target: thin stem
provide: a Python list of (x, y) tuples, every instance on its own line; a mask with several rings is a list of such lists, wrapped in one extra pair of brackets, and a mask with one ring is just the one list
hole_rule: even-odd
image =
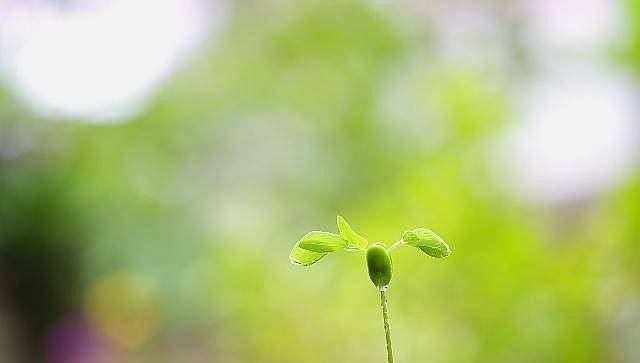
[(387, 355), (387, 359), (388, 363), (393, 363), (394, 359), (393, 358), (393, 354), (390, 329), (388, 311), (387, 306), (387, 302), (386, 289), (380, 291), (381, 303), (385, 333), (386, 341)]
[(389, 247), (387, 251), (390, 252), (403, 242), (403, 240), (400, 240), (396, 242), (390, 247)]

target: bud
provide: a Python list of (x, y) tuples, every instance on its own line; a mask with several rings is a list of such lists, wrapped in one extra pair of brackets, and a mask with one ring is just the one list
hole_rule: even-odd
[(367, 263), (369, 276), (374, 285), (381, 291), (386, 290), (387, 287), (392, 277), (392, 263), (391, 258), (385, 247), (382, 243), (376, 243), (368, 247), (366, 254)]

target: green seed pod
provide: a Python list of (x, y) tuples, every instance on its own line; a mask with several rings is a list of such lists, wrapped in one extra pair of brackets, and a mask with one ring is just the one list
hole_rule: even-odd
[(368, 247), (366, 254), (367, 263), (369, 276), (374, 285), (381, 291), (386, 290), (387, 287), (392, 277), (392, 263), (391, 258), (385, 247), (382, 243), (376, 243)]

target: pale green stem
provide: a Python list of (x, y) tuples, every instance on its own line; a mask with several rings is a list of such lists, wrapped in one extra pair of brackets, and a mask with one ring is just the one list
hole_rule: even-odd
[(404, 241), (402, 240), (400, 240), (396, 242), (390, 247), (389, 247), (387, 251), (390, 252), (398, 246)]
[(382, 312), (383, 314), (383, 319), (385, 332), (387, 353), (387, 359), (388, 363), (393, 363), (393, 354), (390, 329), (388, 311), (387, 306), (387, 302), (386, 289), (380, 291)]

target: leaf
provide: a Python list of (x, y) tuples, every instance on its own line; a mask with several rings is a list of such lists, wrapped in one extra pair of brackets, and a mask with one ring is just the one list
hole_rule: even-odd
[(327, 253), (323, 253), (310, 251), (302, 248), (296, 243), (293, 248), (290, 254), (289, 259), (292, 264), (296, 265), (305, 266), (309, 266), (315, 263), (324, 257)]
[(427, 228), (418, 228), (413, 230), (404, 232), (402, 239), (405, 244), (416, 247), (428, 255), (437, 258), (444, 258), (448, 256), (452, 253), (451, 249), (443, 239)]
[(346, 248), (349, 242), (337, 235), (328, 232), (312, 231), (303, 236), (296, 244), (301, 248), (310, 251), (320, 253), (332, 252)]
[(337, 218), (337, 225), (340, 232), (343, 238), (347, 240), (353, 247), (360, 250), (364, 250), (368, 245), (368, 241), (363, 237), (356, 233), (342, 216), (338, 215)]

